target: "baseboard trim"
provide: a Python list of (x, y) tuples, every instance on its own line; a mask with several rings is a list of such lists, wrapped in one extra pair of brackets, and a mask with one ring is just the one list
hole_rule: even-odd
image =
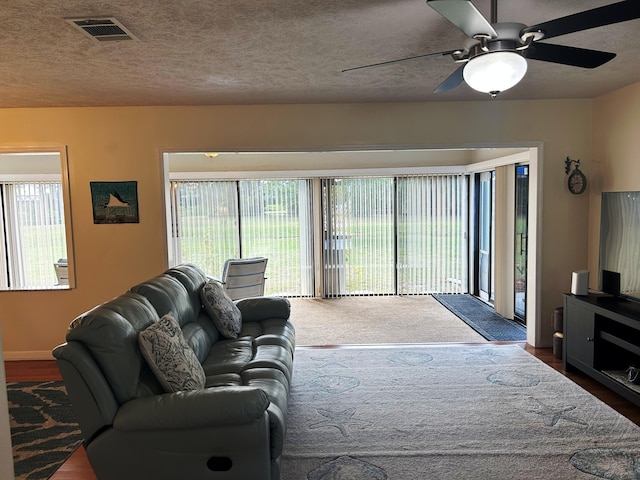
[(39, 360), (55, 360), (51, 352), (52, 351), (24, 351), (10, 352), (4, 351), (4, 361), (16, 361)]

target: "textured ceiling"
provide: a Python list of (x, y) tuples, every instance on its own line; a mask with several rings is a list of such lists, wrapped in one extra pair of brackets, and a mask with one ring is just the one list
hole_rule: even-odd
[[(350, 73), (340, 73), (344, 68), (463, 47), (465, 36), (421, 0), (93, 0), (0, 0), (0, 53), (0, 107), (97, 106), (124, 105), (195, 105), (240, 104), (493, 100), (487, 96), (473, 91), (464, 84), (452, 91), (434, 95), (433, 90), (458, 66), (448, 57), (432, 58)], [(591, 98), (640, 80), (640, 63), (637, 58), (640, 42), (640, 20), (636, 20), (552, 39), (554, 43), (614, 52), (619, 55), (605, 66), (590, 70), (530, 60), (528, 74), (518, 86), (500, 95), (502, 99)], [(614, 2), (605, 0), (498, 0), (498, 21), (515, 21), (529, 25)], [(86, 16), (116, 17), (137, 37), (139, 41), (97, 42), (70, 26), (64, 18)], [(475, 5), (490, 19), (490, 0), (476, 0)]]

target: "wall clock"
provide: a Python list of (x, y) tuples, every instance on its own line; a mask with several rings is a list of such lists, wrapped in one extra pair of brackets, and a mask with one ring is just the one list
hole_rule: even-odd
[(565, 162), (565, 173), (569, 174), (572, 162), (574, 164), (574, 168), (570, 175), (569, 175), (567, 183), (570, 193), (577, 195), (582, 194), (585, 190), (587, 186), (587, 181), (586, 177), (583, 172), (579, 168), (580, 160), (571, 160), (568, 156)]

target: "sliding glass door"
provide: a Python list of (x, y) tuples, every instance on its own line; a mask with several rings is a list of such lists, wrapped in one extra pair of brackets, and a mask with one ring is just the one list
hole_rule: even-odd
[(467, 292), (467, 212), (467, 177), (460, 175), (429, 175), (429, 176), (398, 177), (397, 200), (398, 209), (397, 218), (397, 250), (398, 254), (397, 269), (397, 294), (448, 293), (463, 293)]
[(171, 182), (172, 242), (174, 263), (192, 262), (200, 266), (208, 273), (221, 278), (224, 262), (230, 258), (245, 258), (255, 256), (266, 256), (268, 260), (265, 293), (289, 296), (313, 296), (313, 262), (312, 247), (313, 231), (311, 219), (311, 193), (309, 180), (286, 180), (215, 181), (175, 181)]
[(172, 246), (172, 255), (175, 264), (189, 262), (201, 266), (207, 273), (221, 276), (222, 266), (225, 260), (239, 256), (239, 226), (237, 192), (236, 182), (213, 181), (173, 181), (171, 185)]
[(352, 178), (326, 179), (322, 181), (323, 199), (323, 262), (324, 296), (371, 294), (395, 294), (394, 266), (395, 260), (394, 229), (395, 219), (394, 178), (371, 178)]
[(514, 271), (515, 293), (514, 306), (515, 318), (523, 323), (526, 323), (526, 302), (527, 280), (527, 251), (528, 229), (528, 208), (529, 186), (529, 169), (528, 165), (516, 165), (515, 199), (516, 203), (515, 208), (515, 273)]
[(424, 176), (327, 179), (323, 181), (323, 222), (324, 228), (323, 267), (325, 296), (446, 293), (463, 293), (467, 291), (467, 207), (467, 181), (464, 175), (429, 175)]
[(492, 302), (494, 289), (493, 276), (494, 262), (494, 235), (495, 225), (494, 221), (495, 215), (494, 207), (495, 201), (494, 195), (495, 187), (495, 172), (485, 172), (480, 174), (479, 179), (479, 186), (477, 200), (478, 227), (477, 232), (478, 238), (477, 243), (478, 247), (476, 260), (477, 264), (476, 268), (477, 274), (477, 295), (484, 300)]
[[(452, 293), (467, 293), (467, 176), (455, 174), (395, 177), (329, 178), (314, 182), (310, 179), (217, 181), (209, 180), (181, 180), (171, 182), (172, 263), (192, 262), (201, 266), (209, 274), (220, 277), (225, 259), (266, 255), (268, 259), (266, 293), (290, 296), (310, 296), (316, 294), (315, 279), (321, 279), (319, 293), (323, 296)], [(321, 210), (314, 213), (312, 200), (317, 193)]]

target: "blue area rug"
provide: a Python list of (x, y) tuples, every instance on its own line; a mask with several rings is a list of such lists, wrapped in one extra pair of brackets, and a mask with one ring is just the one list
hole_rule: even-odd
[(492, 308), (482, 301), (471, 295), (467, 294), (434, 294), (433, 297), (439, 302), (471, 327), (486, 339), (490, 341), (526, 341), (526, 328), (517, 322), (503, 317), (496, 313)]
[(425, 345), (369, 346), (330, 348), (296, 348), (296, 371), (292, 379), (287, 416), (287, 430), (281, 464), (281, 480), (507, 480), (638, 480), (640, 460), (640, 427), (625, 418), (561, 374), (516, 345), (479, 344), (467, 345), (430, 344)]
[(14, 466), (16, 480), (43, 480), (49, 478), (81, 443), (80, 429), (76, 421), (64, 385), (59, 381), (49, 381), (47, 382), (23, 382), (7, 383), (7, 387)]

